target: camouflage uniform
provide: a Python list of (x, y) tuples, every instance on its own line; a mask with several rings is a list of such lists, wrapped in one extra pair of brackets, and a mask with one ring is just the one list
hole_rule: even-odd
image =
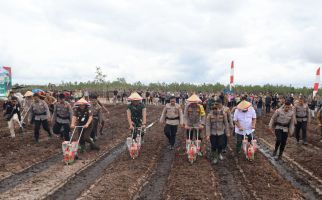
[[(67, 102), (62, 103), (58, 102), (54, 105), (53, 120), (54, 124), (53, 128), (53, 132), (56, 134), (60, 134), (61, 136), (61, 138), (63, 138), (67, 141), (71, 140), (70, 139), (69, 133), (70, 131), (70, 125), (73, 113), (70, 104)], [(60, 132), (62, 127), (63, 127), (63, 132)]]
[[(189, 104), (185, 107), (184, 116), (184, 124), (189, 127), (194, 128), (199, 128), (200, 125), (205, 125), (205, 112), (203, 106), (199, 104)], [(191, 132), (190, 139), (197, 137), (195, 132), (195, 137), (193, 136), (194, 134), (192, 133)], [(199, 138), (201, 141), (201, 130), (199, 130)], [(187, 137), (189, 140), (189, 130), (187, 130)]]
[(42, 125), (45, 131), (47, 131), (49, 136), (51, 137), (52, 134), (49, 127), (48, 120), (50, 117), (50, 112), (48, 106), (46, 102), (42, 100), (40, 100), (32, 103), (30, 110), (29, 117), (29, 119), (30, 123), (33, 119), (35, 124), (34, 130), (34, 134), (36, 142), (40, 141), (39, 140), (39, 134), (40, 126)]
[[(136, 127), (137, 128), (142, 126), (143, 116), (143, 111), (146, 109), (144, 104), (142, 103), (137, 104), (139, 105), (134, 105), (132, 102), (128, 107), (128, 111), (130, 111), (131, 115), (131, 119), (134, 124), (133, 124), (135, 131), (134, 129), (133, 139), (136, 139), (137, 133)], [(143, 132), (142, 135), (142, 139), (144, 135), (144, 133)]]
[[(92, 117), (92, 110), (87, 107), (84, 109), (78, 108), (80, 107), (75, 107), (73, 110), (73, 116), (76, 117), (76, 126), (84, 126), (88, 121), (90, 117), (91, 115)], [(84, 148), (85, 150), (85, 142), (87, 142), (91, 144), (91, 148), (97, 148), (97, 147), (94, 142), (91, 138), (90, 136), (93, 128), (93, 123), (89, 123), (91, 124), (86, 128), (83, 129), (83, 132), (80, 139), (80, 144), (83, 150)], [(81, 130), (79, 127), (78, 131), (79, 135)]]
[(216, 100), (212, 97), (213, 98), (208, 99), (206, 109), (207, 107), (206, 111), (207, 109), (207, 113), (211, 112), (213, 108), (215, 101)]
[(102, 107), (97, 103), (96, 105), (92, 105), (93, 121), (93, 128), (91, 134), (91, 139), (92, 137), (95, 141), (97, 137), (98, 128), (98, 125), (101, 124), (102, 120)]

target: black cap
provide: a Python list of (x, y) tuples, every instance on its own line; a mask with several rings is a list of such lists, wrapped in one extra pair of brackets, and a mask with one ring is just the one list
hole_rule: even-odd
[(176, 97), (172, 95), (172, 97), (171, 95), (169, 99), (171, 100), (172, 99), (176, 99)]

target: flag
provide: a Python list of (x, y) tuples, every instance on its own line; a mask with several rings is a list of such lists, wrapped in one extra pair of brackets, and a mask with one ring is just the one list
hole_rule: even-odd
[(234, 61), (232, 61), (231, 64), (230, 79), (230, 91), (232, 91), (232, 88), (234, 84)]
[(320, 76), (320, 67), (319, 67), (316, 72), (316, 79), (314, 84), (313, 97), (314, 98), (315, 97), (317, 93), (319, 88)]

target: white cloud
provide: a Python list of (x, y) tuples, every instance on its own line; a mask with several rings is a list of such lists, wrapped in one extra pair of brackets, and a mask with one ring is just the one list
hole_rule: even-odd
[(0, 0), (0, 24), (1, 28), (0, 41), (0, 64), (13, 67), (14, 82), (23, 83), (59, 83), (63, 81), (85, 81), (94, 79), (96, 66), (101, 66), (111, 81), (124, 76), (128, 81), (155, 82), (214, 82), (228, 83), (230, 61), (235, 59), (235, 78), (238, 84), (286, 84), (311, 86), (314, 79), (314, 71), (322, 62), (321, 32), (322, 16), (319, 11), (322, 2), (317, 0), (305, 2), (297, 0), (279, 1), (264, 0), (260, 1), (250, 0), (241, 1), (233, 0), (220, 1), (202, 0), (198, 1), (188, 0), (164, 0), (156, 1), (140, 0), (136, 1), (124, 0), (115, 1), (57, 0), (14, 0), (8, 1)]

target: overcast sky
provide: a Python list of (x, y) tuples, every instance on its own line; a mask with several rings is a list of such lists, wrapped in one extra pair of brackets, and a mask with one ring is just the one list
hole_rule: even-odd
[(104, 0), (0, 0), (0, 65), (13, 67), (13, 83), (35, 84), (56, 83), (63, 81), (85, 81), (94, 79), (96, 66), (100, 66), (110, 81), (119, 77), (124, 77), (128, 82), (141, 81), (145, 83), (152, 82), (172, 82), (213, 83), (217, 82), (228, 84), (231, 60), (235, 60), (235, 79), (237, 84), (282, 84), (300, 86), (312, 86), (315, 78), (315, 71), (322, 62), (322, 0), (224, 0), (220, 1), (214, 0)]

